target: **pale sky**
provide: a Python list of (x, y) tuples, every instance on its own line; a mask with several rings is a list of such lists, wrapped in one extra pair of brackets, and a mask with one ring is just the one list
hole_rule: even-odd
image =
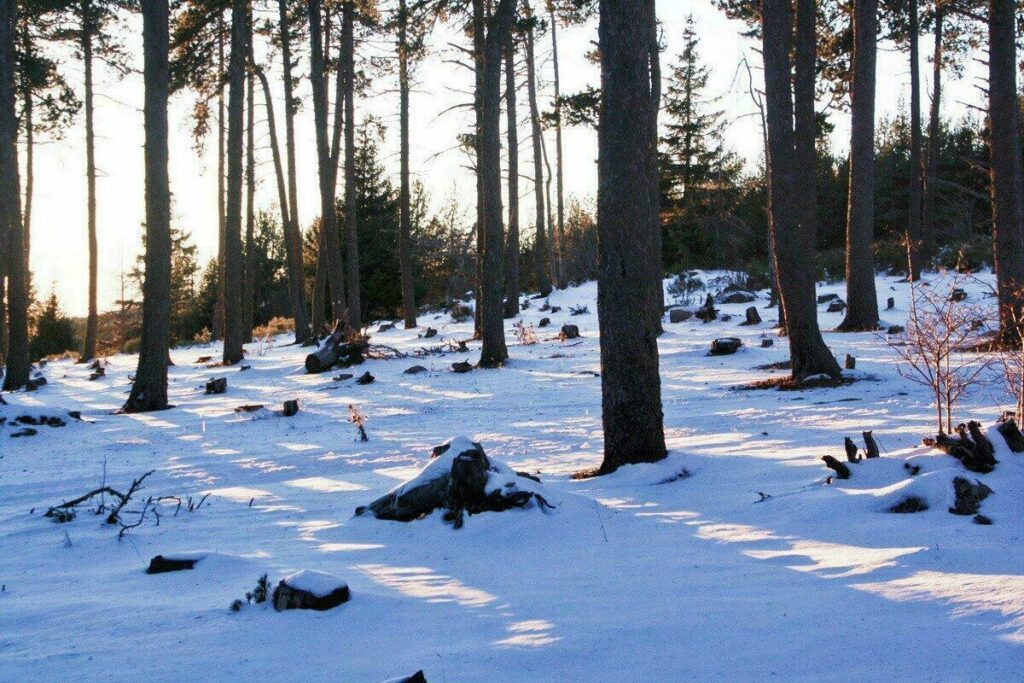
[[(142, 82), (138, 74), (119, 80), (100, 66), (96, 86), (96, 154), (98, 170), (99, 306), (107, 310), (120, 295), (119, 275), (139, 253), (144, 212)], [(31, 264), (41, 297), (54, 285), (66, 312), (83, 316), (87, 305), (87, 249), (85, 220), (84, 129), (80, 120), (58, 140), (37, 145)], [(436, 209), (453, 190), (462, 200), (471, 216), (475, 185), (463, 153), (455, 148), (456, 136), (472, 126), (469, 110), (443, 111), (468, 100), (473, 74), (450, 63), (457, 55), (448, 43), (467, 44), (464, 36), (445, 26), (432, 36), (433, 55), (418, 67), (419, 86), (412, 96), (411, 162), (413, 173), (425, 183)], [(685, 16), (691, 12), (697, 17), (702, 57), (712, 71), (709, 88), (732, 121), (725, 138), (735, 151), (756, 163), (760, 160), (762, 144), (758, 120), (752, 113), (745, 72), (737, 72), (744, 56), (756, 67), (761, 62), (755, 45), (739, 36), (742, 25), (728, 20), (706, 0), (656, 0), (668, 50), (662, 57), (664, 75), (677, 58)], [(170, 173), (175, 227), (191, 232), (203, 263), (216, 252), (216, 138), (211, 137), (201, 158), (192, 148), (189, 119), (193, 95), (185, 91), (172, 99)], [(596, 24), (559, 31), (562, 92), (570, 93), (599, 83), (599, 69), (583, 57), (597, 37)], [(564, 136), (566, 195), (592, 199), (596, 189), (596, 133), (585, 129), (568, 129)], [(317, 168), (307, 81), (299, 89), (307, 102), (297, 121), (299, 206), (303, 229), (318, 212)], [(371, 113), (382, 118), (388, 126), (384, 149), (386, 166), (397, 174), (397, 95), (394, 76), (378, 77), (372, 93), (357, 102), (357, 118)], [(878, 119), (892, 115), (908, 97), (909, 72), (905, 56), (882, 44), (878, 64)], [(957, 117), (967, 112), (966, 102), (980, 104), (975, 84), (984, 71), (973, 59), (963, 80), (946, 83), (943, 105), (944, 114)], [(263, 119), (262, 96), (257, 94), (259, 174), (257, 206), (276, 208), (276, 193)], [(549, 108), (551, 92), (550, 36), (544, 36), (538, 43), (543, 110)], [(123, 40), (141, 69), (141, 20), (134, 16), (123, 30)], [(521, 174), (532, 175), (529, 128), (520, 126)], [(521, 214), (528, 225), (533, 214), (532, 184), (521, 180)], [(283, 131), (278, 63), (270, 65), (279, 131)], [(848, 120), (845, 114), (835, 114), (837, 149), (848, 148)], [(81, 65), (70, 56), (61, 69), (76, 87), (81, 79)], [(379, 38), (361, 49), (366, 55), (385, 47)], [(520, 120), (526, 122), (527, 106), (524, 88), (520, 98)], [(548, 153), (554, 165), (554, 134), (549, 135)], [(760, 71), (754, 71), (755, 87), (762, 88)], [(927, 74), (926, 53), (922, 55), (922, 71)], [(303, 74), (309, 67), (304, 61), (299, 68)], [(922, 53), (931, 42), (922, 40)]]

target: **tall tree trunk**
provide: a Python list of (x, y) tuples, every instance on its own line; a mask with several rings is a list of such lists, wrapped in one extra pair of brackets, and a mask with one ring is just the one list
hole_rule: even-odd
[(994, 231), (994, 259), (996, 272), (1000, 322), (1000, 340), (1006, 348), (1020, 344), (1020, 332), (1017, 321), (1024, 319), (1024, 291), (1024, 251), (1021, 246), (1024, 235), (1024, 176), (1016, 79), (1015, 6), (1014, 0), (989, 0), (989, 102), (992, 206)]
[(482, 101), (484, 70), (484, 58), (486, 31), (486, 12), (484, 0), (472, 0), (472, 17), (474, 76), (475, 81), (474, 90), (474, 149), (476, 169), (476, 271), (474, 321), (474, 338), (481, 338), (482, 334), (484, 264), (483, 259), (486, 237), (485, 197), (483, 174), (481, 162), (482, 128)]
[(400, 221), (398, 243), (404, 325), (407, 330), (417, 327), (413, 267), (411, 249), (410, 137), (409, 124), (409, 106), (410, 92), (409, 73), (408, 14), (407, 0), (399, 0), (397, 53), (399, 66), (400, 116)]
[(16, 53), (15, 49), (18, 6), (16, 0), (0, 0), (0, 234), (6, 235), (5, 250), (7, 265), (8, 344), (3, 389), (12, 390), (26, 385), (29, 381), (30, 369), (27, 310), (28, 306), (28, 292), (27, 271), (23, 256), (24, 248), (17, 147), (18, 127), (16, 112)]
[[(338, 321), (349, 322), (344, 287), (344, 270), (340, 250), (337, 210), (335, 199), (337, 175), (337, 158), (332, 154), (328, 137), (328, 102), (321, 30), (321, 0), (308, 0), (311, 47), (310, 55), (315, 127), (319, 174), (319, 184), (321, 204), (320, 237), (320, 251), (324, 259), (324, 275), (329, 286), (331, 315)], [(314, 291), (314, 306), (317, 298)], [(318, 314), (314, 310), (314, 321)]]
[(648, 126), (636, 124), (654, 115), (655, 99), (650, 72), (649, 27), (646, 21), (637, 21), (636, 16), (647, 16), (650, 0), (601, 0), (599, 28), (602, 96), (598, 132), (598, 213), (599, 249), (598, 310), (600, 337), (604, 458), (598, 473), (609, 473), (624, 464), (662, 460), (667, 454), (664, 438), (657, 333), (648, 313), (651, 260), (655, 258), (655, 233), (660, 230), (657, 203), (650, 189), (657, 180), (650, 175), (657, 167)]
[(650, 292), (648, 305), (652, 326), (660, 336), (663, 332), (662, 318), (665, 307), (662, 256), (662, 236), (660, 224), (659, 156), (658, 152), (659, 140), (658, 117), (661, 105), (661, 85), (660, 51), (657, 32), (656, 0), (649, 0), (645, 22), (648, 34), (647, 41), (649, 60), (649, 71), (652, 105), (649, 112), (648, 120), (650, 144), (653, 150), (648, 160), (652, 167), (650, 174), (651, 184), (649, 190), (653, 198), (655, 214), (658, 218), (659, 228), (653, 232), (652, 257), (649, 261), (651, 271), (649, 281)]
[(246, 179), (245, 255), (242, 335), (245, 342), (252, 342), (252, 333), (255, 315), (255, 272), (256, 262), (255, 239), (255, 201), (256, 179), (255, 156), (255, 80), (254, 71), (248, 58), (251, 54), (253, 34), (250, 20), (247, 27), (247, 60), (246, 89), (247, 93), (246, 112), (247, 123), (246, 134)]
[(0, 256), (0, 365), (5, 364), (8, 350), (6, 287), (6, 275), (7, 267), (5, 262), (9, 255), (5, 243), (7, 238), (3, 233), (4, 228), (0, 225), (0, 247), (4, 251)]
[(909, 255), (909, 277), (912, 282), (920, 278), (922, 241), (921, 222), (922, 200), (922, 178), (923, 172), (922, 155), (919, 46), (919, 33), (918, 0), (908, 0), (908, 25), (910, 48), (910, 175), (908, 196), (909, 212), (906, 237)]
[(215, 341), (223, 339), (224, 333), (225, 282), (225, 228), (226, 224), (225, 185), (226, 125), (223, 77), (225, 73), (225, 47), (222, 9), (217, 16), (218, 72), (218, 155), (217, 165), (218, 241), (217, 274), (217, 296), (213, 313), (213, 327), (210, 337)]
[(562, 129), (562, 105), (560, 97), (560, 79), (559, 56), (557, 37), (557, 19), (554, 9), (554, 3), (548, 3), (552, 43), (555, 133), (556, 137), (555, 149), (556, 163), (556, 186), (557, 218), (556, 231), (553, 241), (555, 249), (555, 261), (552, 267), (555, 283), (558, 288), (566, 287), (564, 272), (564, 182)]
[[(23, 75), (22, 80), (22, 92), (25, 135), (25, 185), (22, 212), (25, 269), (26, 277), (31, 278), (31, 270), (30, 266), (32, 214), (34, 194), (34, 153), (35, 149), (34, 138), (35, 127), (34, 114), (34, 100), (31, 80)], [(22, 48), (26, 57), (32, 56), (33, 48), (29, 30), (29, 20), (25, 19), (22, 23)]]
[[(798, 140), (793, 123), (805, 138), (809, 134), (813, 153), (813, 127), (814, 35), (813, 0), (798, 0), (796, 60), (796, 78), (791, 80), (792, 66), (790, 51), (793, 46), (793, 24), (792, 7), (787, 0), (766, 0), (762, 5), (762, 35), (764, 62), (766, 110), (769, 144), (769, 166), (771, 223), (773, 228), (781, 298), (787, 327), (794, 378), (799, 379), (822, 373), (835, 377), (840, 375), (838, 364), (823, 341), (817, 321), (814, 272), (814, 223), (809, 220), (807, 204), (800, 196), (807, 193), (806, 140)], [(808, 80), (811, 97), (810, 116), (808, 121), (807, 101)]]
[(82, 0), (80, 7), (82, 23), (81, 30), (81, 44), (84, 72), (84, 93), (86, 153), (87, 213), (88, 257), (88, 310), (85, 341), (81, 361), (91, 361), (96, 356), (98, 321), (97, 296), (98, 276), (98, 247), (96, 221), (96, 178), (94, 128), (93, 82), (93, 36), (95, 32), (93, 17), (93, 6), (91, 0)]
[[(311, 335), (306, 309), (306, 300), (302, 251), (302, 238), (299, 226), (298, 208), (294, 118), (295, 114), (294, 84), (292, 73), (291, 38), (287, 0), (278, 0), (279, 22), (279, 36), (282, 58), (282, 67), (285, 103), (285, 140), (287, 159), (287, 203), (282, 202), (282, 210), (288, 212), (283, 223), (289, 278), (289, 288), (292, 312), (295, 323), (295, 338), (297, 343), (304, 344)], [(272, 106), (269, 93), (265, 92), (267, 97), (268, 115), (272, 115)]]
[(938, 163), (940, 151), (941, 124), (940, 119), (941, 93), (942, 88), (941, 77), (943, 56), (942, 48), (944, 5), (938, 4), (934, 14), (933, 90), (930, 111), (926, 168), (923, 201), (921, 231), (922, 253), (926, 258), (933, 253), (935, 241), (935, 202), (937, 195), (936, 181), (938, 176)]
[(485, 42), (481, 102), (481, 137), (479, 142), (480, 156), (478, 161), (483, 184), (485, 231), (484, 249), (482, 254), (483, 270), (481, 312), (482, 351), (479, 363), (481, 367), (498, 367), (508, 359), (504, 330), (503, 313), (504, 283), (503, 272), (503, 221), (501, 177), (501, 140), (500, 133), (502, 58), (511, 39), (516, 12), (516, 0), (500, 0), (494, 12), (489, 18)]
[(167, 371), (170, 301), (171, 261), (170, 198), (168, 167), (168, 116), (167, 112), (169, 81), (168, 54), (168, 23), (169, 13), (167, 0), (142, 0), (144, 60), (145, 180), (146, 247), (143, 292), (143, 326), (138, 365), (130, 395), (122, 410), (128, 413), (167, 409)]
[(518, 128), (515, 65), (515, 40), (510, 40), (505, 52), (506, 97), (508, 160), (508, 228), (505, 246), (505, 292), (504, 315), (507, 319), (518, 315), (520, 286), (519, 277), (519, 185)]
[(552, 287), (549, 275), (548, 240), (546, 225), (546, 206), (543, 187), (544, 175), (542, 164), (542, 132), (537, 97), (534, 40), (534, 29), (531, 22), (526, 35), (527, 88), (531, 122), (531, 136), (533, 149), (534, 191), (536, 210), (536, 218), (534, 254), (536, 283), (540, 294), (546, 297), (551, 293)]
[(846, 267), (848, 307), (845, 318), (839, 326), (839, 331), (870, 331), (878, 328), (878, 311), (872, 246), (874, 219), (874, 137), (877, 10), (877, 0), (855, 0), (853, 24), (854, 39), (853, 74), (851, 93), (851, 136), (848, 199)]
[(245, 65), (247, 54), (247, 5), (245, 0), (233, 0), (231, 14), (231, 39), (228, 78), (228, 108), (226, 206), (225, 229), (225, 297), (223, 362), (228, 365), (240, 362), (244, 357), (244, 267), (241, 236), (242, 220), (243, 165), (245, 86)]
[(361, 328), (361, 313), (360, 272), (358, 242), (358, 214), (356, 202), (354, 104), (355, 91), (354, 40), (355, 7), (353, 0), (345, 0), (343, 7), (343, 23), (341, 45), (341, 58), (343, 62), (344, 81), (345, 187), (345, 211), (344, 215), (347, 240), (348, 298), (349, 322), (356, 329)]

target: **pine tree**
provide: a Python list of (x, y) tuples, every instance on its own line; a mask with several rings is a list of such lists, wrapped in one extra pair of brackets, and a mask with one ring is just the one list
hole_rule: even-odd
[(57, 355), (76, 348), (78, 343), (75, 337), (73, 321), (65, 315), (61, 309), (55, 292), (51, 292), (43, 306), (43, 310), (35, 321), (35, 331), (30, 343), (30, 358), (39, 359), (53, 355)]

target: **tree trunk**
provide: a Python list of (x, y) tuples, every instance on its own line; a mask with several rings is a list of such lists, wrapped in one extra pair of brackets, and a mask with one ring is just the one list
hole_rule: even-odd
[(0, 234), (6, 234), (5, 252), (7, 260), (8, 345), (3, 390), (13, 390), (28, 384), (30, 369), (27, 311), (28, 307), (28, 287), (24, 248), (17, 147), (18, 127), (16, 112), (16, 54), (15, 47), (18, 6), (15, 0), (0, 0)]
[(1024, 172), (1021, 161), (1022, 153), (1016, 79), (1015, 4), (1012, 0), (989, 0), (989, 115), (990, 123), (991, 187), (994, 228), (994, 252), (1000, 320), (1000, 340), (1005, 347), (1014, 347), (1020, 342), (1017, 321), (1023, 319), (1022, 292), (1024, 285), (1024, 253), (1020, 247), (1024, 236)]
[(242, 335), (245, 342), (253, 342), (252, 333), (254, 323), (255, 293), (255, 268), (256, 264), (255, 241), (255, 201), (256, 179), (255, 156), (255, 80), (254, 71), (248, 58), (252, 52), (253, 33), (250, 19), (247, 28), (247, 58), (246, 89), (247, 93), (246, 112), (247, 123), (246, 136), (246, 212), (245, 223), (246, 227), (243, 308), (243, 322)]
[(168, 115), (167, 111), (169, 82), (168, 53), (168, 23), (169, 13), (167, 0), (142, 0), (145, 103), (144, 107), (145, 135), (144, 151), (146, 199), (145, 203), (146, 235), (145, 272), (143, 287), (143, 326), (138, 365), (130, 395), (122, 410), (128, 413), (167, 409), (167, 371), (171, 267), (170, 194), (168, 168)]
[(86, 155), (87, 211), (88, 259), (88, 312), (86, 324), (86, 333), (81, 361), (91, 361), (96, 354), (98, 322), (97, 295), (98, 263), (98, 248), (96, 224), (96, 178), (94, 128), (93, 82), (93, 36), (95, 31), (93, 23), (93, 8), (91, 0), (82, 0), (80, 7), (81, 15), (81, 44), (84, 73), (84, 99)]
[(549, 12), (552, 44), (554, 100), (554, 111), (556, 142), (556, 187), (557, 217), (556, 234), (553, 241), (555, 249), (555, 260), (552, 266), (555, 273), (554, 279), (560, 289), (566, 287), (564, 272), (564, 182), (563, 157), (561, 104), (560, 97), (560, 79), (559, 58), (557, 38), (557, 21), (554, 10), (554, 4), (549, 2)]
[(937, 194), (936, 182), (938, 175), (938, 165), (940, 149), (941, 124), (940, 120), (942, 59), (942, 40), (944, 8), (941, 4), (935, 9), (934, 24), (933, 82), (933, 91), (930, 112), (926, 169), (924, 181), (924, 188), (921, 229), (922, 253), (926, 258), (933, 253), (935, 241), (935, 202)]
[(231, 39), (228, 78), (228, 107), (226, 204), (225, 227), (225, 294), (223, 362), (228, 365), (240, 362), (244, 356), (244, 269), (241, 234), (242, 224), (243, 162), (243, 144), (245, 93), (245, 65), (247, 54), (247, 6), (244, 0), (232, 0)]
[(663, 280), (662, 251), (662, 236), (660, 222), (659, 156), (658, 152), (659, 140), (658, 117), (661, 105), (661, 85), (660, 51), (657, 32), (656, 2), (652, 0), (648, 4), (647, 16), (645, 22), (648, 33), (647, 38), (652, 105), (650, 109), (648, 120), (650, 145), (654, 151), (649, 157), (652, 168), (650, 172), (651, 184), (649, 190), (653, 198), (655, 214), (658, 218), (658, 229), (653, 232), (652, 258), (648, 261), (651, 269), (649, 280), (649, 313), (652, 325), (659, 337), (664, 331), (662, 321), (665, 304)]
[(358, 330), (361, 326), (361, 312), (360, 273), (358, 241), (358, 213), (356, 201), (356, 186), (354, 101), (355, 91), (354, 84), (355, 76), (354, 55), (355, 51), (354, 36), (355, 11), (354, 0), (345, 0), (343, 7), (343, 23), (341, 43), (341, 58), (343, 62), (344, 83), (345, 187), (345, 210), (344, 214), (347, 240), (348, 309), (350, 326)]
[(848, 306), (844, 321), (837, 327), (841, 331), (873, 331), (878, 327), (878, 312), (872, 244), (874, 220), (874, 152), (875, 82), (877, 39), (877, 0), (855, 0), (853, 26), (854, 37), (853, 74), (851, 93), (851, 141), (848, 201), (846, 270)]
[[(321, 204), (320, 237), (320, 251), (324, 259), (324, 274), (330, 289), (331, 311), (335, 320), (349, 320), (344, 289), (344, 269), (341, 256), (335, 195), (337, 175), (336, 157), (332, 156), (328, 139), (328, 106), (321, 29), (321, 0), (308, 0), (311, 47), (311, 72), (310, 79), (312, 83), (315, 127), (319, 174), (319, 184)], [(314, 292), (314, 306), (318, 296)], [(318, 314), (314, 310), (314, 320)]]
[(0, 257), (0, 365), (6, 364), (7, 351), (8, 349), (7, 322), (6, 289), (6, 273), (7, 269), (5, 261), (9, 253), (6, 248), (6, 235), (3, 234), (5, 227), (0, 224), (0, 248), (4, 249)]
[[(840, 374), (838, 364), (823, 341), (817, 322), (814, 272), (814, 224), (808, 220), (807, 202), (799, 196), (807, 192), (806, 140), (796, 140), (793, 121), (804, 137), (810, 136), (813, 154), (813, 117), (813, 103), (814, 25), (812, 0), (798, 0), (796, 79), (791, 82), (792, 7), (784, 0), (766, 0), (762, 6), (762, 36), (764, 57), (766, 113), (769, 143), (770, 212), (775, 244), (781, 298), (787, 327), (794, 378), (800, 379), (822, 372), (837, 378)], [(794, 92), (800, 105), (796, 110), (800, 115), (794, 118)], [(810, 113), (807, 109), (808, 80), (811, 99)]]
[(211, 335), (211, 339), (215, 341), (223, 339), (224, 333), (225, 283), (225, 228), (226, 224), (225, 187), (225, 168), (226, 146), (225, 108), (223, 78), (225, 71), (225, 46), (222, 9), (218, 12), (217, 25), (218, 61), (217, 71), (219, 83), (218, 88), (218, 148), (217, 171), (218, 234), (217, 281), (217, 296), (214, 308)]
[(666, 456), (656, 331), (648, 314), (650, 263), (655, 257), (655, 234), (660, 228), (651, 174), (657, 169), (649, 128), (636, 123), (654, 116), (655, 99), (650, 72), (650, 25), (635, 16), (646, 16), (653, 0), (601, 0), (599, 32), (602, 95), (598, 135), (598, 213), (599, 249), (598, 308), (600, 339), (604, 457), (599, 473), (611, 472), (623, 464), (658, 461)]
[(483, 175), (481, 163), (482, 125), (482, 101), (484, 70), (484, 58), (486, 31), (486, 16), (484, 0), (472, 0), (472, 22), (474, 69), (474, 112), (475, 116), (474, 139), (474, 149), (476, 168), (476, 245), (477, 249), (474, 318), (474, 338), (482, 338), (483, 294), (483, 258), (486, 236), (485, 196)]
[[(287, 159), (287, 203), (281, 200), (285, 246), (288, 265), (289, 285), (292, 312), (295, 323), (295, 343), (304, 344), (311, 335), (306, 309), (306, 300), (302, 251), (302, 237), (299, 229), (294, 118), (295, 114), (291, 53), (291, 33), (289, 25), (287, 0), (278, 0), (279, 22), (279, 37), (281, 49), (285, 106), (285, 140)], [(264, 93), (267, 99), (268, 117), (272, 118), (272, 103), (267, 87)], [(276, 139), (276, 135), (272, 135), (272, 144)]]
[(508, 230), (505, 245), (505, 292), (504, 317), (512, 318), (518, 315), (520, 286), (519, 277), (519, 187), (518, 126), (515, 69), (515, 40), (510, 40), (505, 52), (506, 97), (508, 161)]
[(922, 156), (919, 45), (918, 0), (908, 0), (908, 26), (910, 46), (910, 173), (908, 197), (909, 211), (906, 236), (909, 254), (909, 277), (913, 282), (920, 278), (922, 238), (921, 227), (922, 193), (922, 177), (923, 173)]
[(485, 239), (482, 260), (483, 266), (480, 308), (482, 347), (479, 365), (483, 367), (498, 367), (506, 361), (508, 356), (505, 340), (503, 316), (504, 281), (503, 274), (503, 215), (501, 197), (501, 140), (500, 133), (502, 58), (511, 39), (516, 10), (516, 0), (501, 0), (489, 19), (485, 42), (481, 102), (481, 129), (479, 166), (484, 196)]
[(407, 0), (399, 0), (398, 23), (398, 39), (397, 52), (399, 65), (400, 115), (400, 222), (398, 243), (403, 313), (405, 330), (417, 327), (413, 267), (410, 242), (411, 238), (410, 156), (409, 109), (410, 90), (409, 75), (408, 16)]
[[(23, 75), (23, 105), (25, 136), (25, 183), (22, 213), (25, 270), (27, 278), (31, 278), (30, 258), (31, 254), (31, 233), (34, 192), (34, 154), (35, 148), (34, 134), (35, 130), (33, 90), (31, 80)], [(32, 43), (29, 32), (28, 19), (22, 22), (22, 47), (26, 57), (32, 57)]]
[(542, 164), (542, 132), (537, 98), (534, 41), (534, 29), (531, 23), (526, 34), (527, 88), (531, 122), (531, 135), (533, 150), (534, 184), (534, 192), (536, 208), (536, 220), (534, 254), (536, 283), (540, 294), (546, 297), (551, 293), (552, 287), (549, 275), (548, 244), (546, 225), (546, 206), (543, 187), (544, 175)]

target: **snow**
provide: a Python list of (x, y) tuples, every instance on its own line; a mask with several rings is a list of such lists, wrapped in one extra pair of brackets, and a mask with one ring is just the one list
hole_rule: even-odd
[(284, 582), (289, 586), (298, 590), (307, 592), (318, 598), (326, 597), (338, 590), (347, 587), (346, 582), (339, 577), (323, 572), (311, 570), (302, 570), (284, 578)]
[[(993, 430), (999, 465), (991, 475), (968, 473), (953, 458), (918, 445), (934, 428), (928, 391), (898, 376), (883, 336), (825, 333), (835, 356), (857, 356), (857, 383), (802, 392), (732, 390), (773, 375), (756, 367), (787, 359), (785, 339), (761, 349), (775, 316), (759, 292), (760, 327), (739, 327), (746, 304), (715, 304), (731, 322), (669, 324), (659, 340), (668, 459), (595, 479), (573, 480), (572, 473), (599, 465), (602, 447), (596, 285), (591, 283), (552, 294), (558, 313), (540, 312), (538, 300), (521, 317), (528, 324), (552, 317), (537, 345), (520, 347), (507, 320), (511, 360), (507, 368), (453, 374), (451, 362), (477, 359), (479, 344), (470, 342), (470, 352), (365, 363), (377, 381), (368, 387), (303, 373), (305, 351), (282, 339), (250, 346), (246, 373), (227, 369), (228, 393), (206, 397), (201, 389), (210, 372), (195, 358), (219, 353), (216, 345), (173, 350), (169, 381), (173, 410), (144, 415), (113, 415), (125, 399), (136, 357), (113, 356), (105, 379), (89, 382), (87, 368), (62, 361), (43, 368), (50, 384), (33, 393), (6, 394), (0, 417), (81, 410), (85, 419), (15, 440), (0, 426), (0, 680), (305, 680), (382, 681), (423, 669), (428, 681), (549, 680), (637, 681), (690, 679), (877, 680), (1022, 680), (1024, 637), (1024, 455), (1011, 454)], [(517, 510), (472, 515), (457, 532), (437, 514), (406, 524), (353, 516), (353, 511), (414, 476), (445, 465), (430, 449), (459, 433), (482, 444), (495, 469), (487, 486), (532, 485), (513, 470), (540, 474), (551, 514)], [(194, 513), (162, 503), (159, 526), (150, 519), (118, 541), (117, 530), (83, 507), (74, 521), (61, 525), (41, 516), (46, 508), (106, 483), (119, 490), (152, 468), (140, 496), (210, 497)], [(355, 596), (341, 611), (277, 613), (264, 606), (230, 612), (265, 572), (272, 583), (303, 569), (341, 577)], [(842, 438), (872, 429), (883, 457), (850, 465), (852, 478), (826, 485), (825, 453), (844, 460)], [(444, 313), (420, 318), (440, 333), (428, 343), (398, 326), (373, 340), (411, 353), (429, 343), (470, 338), (472, 321), (456, 324)], [(991, 527), (948, 513), (955, 475), (983, 481), (995, 491), (980, 507)], [(1011, 400), (991, 385), (966, 401), (959, 417), (988, 425)], [(887, 325), (905, 322), (909, 287), (891, 277), (878, 278), (879, 298), (896, 297), (896, 309), (881, 313)], [(197, 547), (205, 557), (191, 572), (145, 575), (152, 556), (192, 556)], [(236, 415), (233, 408), (245, 404), (276, 406), (294, 397), (302, 406), (295, 417)], [(710, 342), (721, 336), (738, 336), (745, 344), (735, 355), (708, 357)], [(910, 494), (928, 501), (929, 510), (911, 515), (884, 512)], [(348, 418), (349, 403), (367, 416), (370, 441), (362, 444)], [(561, 343), (556, 332), (567, 321), (580, 326), (581, 339)], [(966, 287), (973, 302), (984, 302), (988, 275)], [(823, 328), (832, 329), (843, 317), (818, 306)], [(590, 313), (569, 318), (570, 305), (588, 305)], [(922, 467), (912, 478), (902, 465), (908, 462)], [(431, 372), (404, 375), (416, 363)], [(845, 287), (820, 286), (845, 298)]]

